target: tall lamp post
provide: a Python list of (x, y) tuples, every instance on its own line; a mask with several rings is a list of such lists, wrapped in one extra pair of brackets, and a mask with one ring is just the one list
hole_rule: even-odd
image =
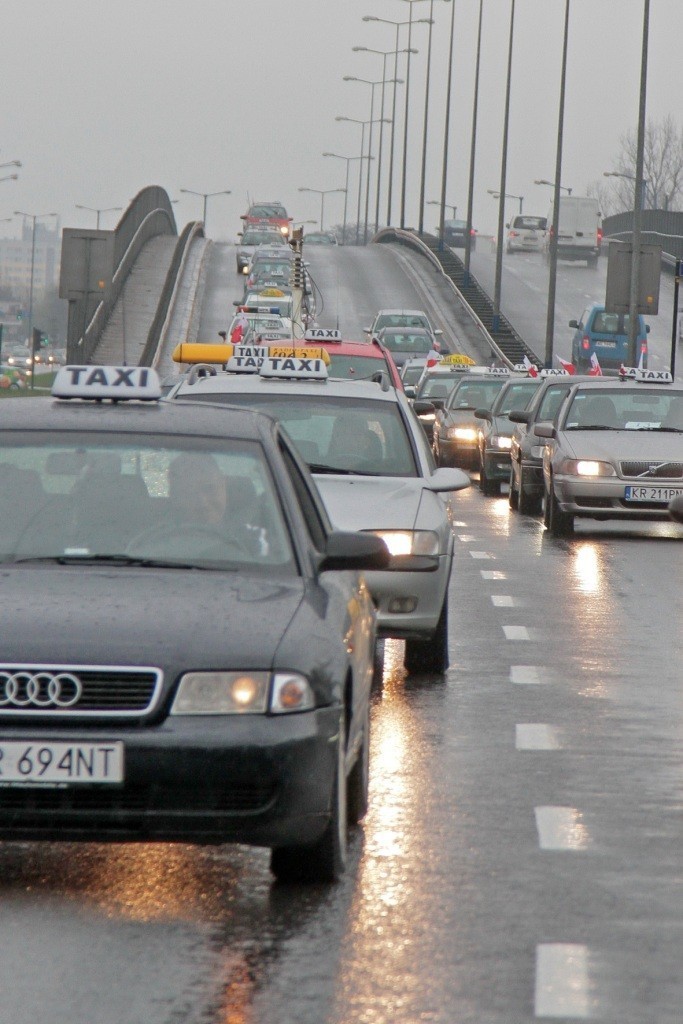
[[(441, 192), (438, 236), (439, 234), (439, 250), (443, 252), (445, 241), (445, 219), (448, 159), (449, 155), (449, 136), (452, 82), (455, 17), (455, 2), (451, 8), (451, 18), (449, 38), (447, 83), (446, 90), (446, 106), (444, 122)], [(457, 206), (453, 206), (454, 218), (457, 211)]]
[(76, 209), (87, 211), (96, 213), (96, 229), (99, 230), (100, 226), (100, 218), (102, 213), (118, 211), (122, 211), (123, 207), (97, 208), (92, 208), (88, 206), (78, 204), (74, 204)]
[(191, 189), (179, 188), (180, 192), (197, 196), (203, 199), (203, 216), (204, 230), (206, 230), (207, 206), (208, 198), (219, 195), (231, 195), (231, 190), (222, 190), (214, 192), (206, 193), (190, 190)]
[[(540, 185), (544, 185), (549, 186), (554, 188), (556, 183), (545, 179), (535, 179), (533, 184)], [(568, 195), (572, 195), (572, 188), (559, 184), (559, 190), (566, 191)]]
[(310, 192), (318, 194), (321, 198), (320, 227), (322, 233), (324, 230), (324, 208), (325, 196), (329, 194), (343, 192), (347, 191), (343, 188), (338, 188), (323, 190), (305, 187), (299, 187), (298, 192)]
[[(465, 242), (464, 277), (464, 286), (469, 285), (469, 277), (471, 256), (473, 203), (475, 168), (479, 84), (483, 11), (483, 0), (480, 0), (479, 6), (477, 40), (475, 67), (475, 78), (472, 113), (470, 162), (469, 173), (466, 236)], [(451, 51), (452, 47), (452, 30), (451, 32)]]
[[(443, 204), (446, 209), (450, 209), (453, 211), (452, 215), (452, 219), (456, 219), (458, 205), (446, 202)], [(442, 204), (440, 200), (428, 200), (426, 205), (436, 205), (440, 207)]]
[[(362, 161), (365, 157), (364, 148), (365, 150), (365, 127), (370, 121), (353, 118), (346, 116), (336, 116), (335, 120), (339, 122), (348, 122), (362, 125), (361, 136), (361, 146), (358, 182), (357, 224), (356, 227), (356, 245), (360, 245), (360, 228), (361, 206), (362, 182)], [(383, 119), (385, 123), (388, 123), (388, 119)], [(366, 158), (370, 161), (370, 155)]]
[(506, 177), (511, 79), (515, 7), (515, 0), (511, 0), (507, 74), (501, 168), (501, 175), (499, 193), (499, 205), (497, 239), (496, 264), (492, 327), (494, 333), (500, 329), (500, 313), (502, 282), (502, 265), (504, 222), (504, 212)]
[(28, 320), (27, 326), (29, 339), (32, 347), (31, 382), (31, 390), (34, 390), (35, 364), (35, 353), (33, 349), (33, 306), (34, 284), (35, 254), (35, 240), (36, 222), (40, 219), (52, 217), (57, 217), (58, 213), (49, 213), (36, 215), (27, 213), (22, 211), (14, 211), (14, 216), (22, 216), (32, 221), (31, 267), (30, 274), (29, 299)]
[[(637, 180), (635, 176), (627, 173), (612, 171), (603, 172), (603, 176), (608, 177), (615, 177), (625, 179), (634, 182)], [(643, 187), (641, 197), (642, 209), (644, 205), (646, 197), (646, 186), (650, 185), (649, 179), (642, 179), (642, 183)]]
[[(344, 81), (351, 81), (360, 82), (371, 86), (370, 127), (368, 146), (368, 159), (366, 177), (365, 208), (363, 244), (367, 244), (369, 209), (370, 183), (370, 161), (372, 158), (372, 147), (374, 115), (374, 99), (375, 87), (381, 83), (384, 89), (384, 80), (368, 80), (354, 76), (344, 76)], [(393, 84), (401, 84), (403, 80), (397, 78)], [(384, 118), (380, 117), (380, 124)], [(380, 126), (380, 139), (382, 130)], [(379, 173), (379, 163), (378, 165), (378, 175)]]
[[(424, 227), (424, 216), (426, 169), (428, 123), (431, 63), (433, 15), (434, 0), (430, 0), (428, 41), (427, 48), (427, 61), (425, 87), (425, 95), (421, 173), (419, 208), (419, 221), (418, 230), (422, 235)], [(453, 0), (443, 0), (448, 3)]]
[[(402, 172), (401, 201), (400, 227), (405, 229), (405, 210), (406, 200), (408, 133), (409, 121), (410, 75), (410, 63), (413, 19), (412, 17), (413, 5), (424, 0), (402, 0), (409, 4), (408, 36), (407, 40), (408, 54), (407, 58), (406, 75), (405, 107), (404, 116), (403, 149)], [(430, 33), (432, 23), (431, 19), (421, 19), (421, 21), (430, 24)]]
[(355, 160), (361, 161), (359, 168), (359, 179), (362, 172), (362, 164), (363, 156), (345, 156), (330, 152), (324, 152), (322, 157), (329, 157), (344, 160), (346, 163), (345, 186), (344, 190), (345, 194), (343, 221), (342, 244), (346, 244), (347, 209), (348, 205), (349, 177), (349, 171), (350, 163)]
[[(394, 83), (393, 93), (394, 97), (394, 109), (392, 117), (392, 156), (393, 154), (393, 139), (395, 112), (396, 85), (403, 81), (396, 77), (397, 69), (398, 53), (408, 53), (406, 48), (384, 51), (362, 46), (353, 46), (352, 52), (365, 52), (378, 54), (383, 57), (382, 86), (380, 104), (380, 121), (384, 120), (385, 94), (385, 86), (388, 81)], [(383, 124), (380, 129), (378, 157), (375, 220), (375, 234), (379, 225), (379, 212), (383, 146)], [(393, 54), (395, 58), (395, 69), (394, 78), (387, 80), (386, 75), (386, 57)], [(392, 168), (390, 168), (390, 188)], [(413, 48), (412, 53), (419, 52)]]
[[(519, 213), (522, 214), (523, 210), (523, 205), (524, 197), (506, 193), (504, 195), (504, 199), (511, 199), (518, 200), (520, 205), (519, 208)], [(487, 189), (488, 194), (497, 199), (501, 198), (500, 197), (500, 193), (495, 190)]]

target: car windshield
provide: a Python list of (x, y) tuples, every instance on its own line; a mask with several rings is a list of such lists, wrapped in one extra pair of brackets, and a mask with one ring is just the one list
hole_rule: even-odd
[(420, 327), (429, 329), (430, 327), (427, 317), (419, 314), (382, 314), (378, 318), (374, 328), (376, 332), (385, 327)]
[(482, 408), (490, 410), (501, 389), (506, 381), (493, 379), (489, 381), (463, 381), (454, 393), (450, 396), (449, 408), (456, 409), (472, 408), (473, 409)]
[(447, 374), (435, 374), (425, 377), (417, 392), (417, 398), (439, 398), (446, 399), (451, 393), (453, 389), (459, 382), (461, 378), (455, 374), (451, 375)]
[(382, 342), (391, 352), (404, 352), (426, 354), (433, 348), (433, 340), (430, 335), (418, 333), (402, 332), (395, 332), (385, 332), (382, 336)]
[(291, 544), (262, 447), (257, 441), (195, 441), (150, 437), (41, 433), (20, 437), (4, 432), (0, 468), (4, 486), (0, 495), (0, 563), (9, 563), (51, 559), (61, 563), (101, 561), (221, 569), (291, 573), (295, 571)]
[(395, 403), (387, 401), (371, 401), (360, 399), (344, 399), (324, 394), (289, 395), (266, 393), (236, 394), (231, 393), (205, 394), (196, 397), (214, 403), (218, 401), (262, 410), (279, 420), (284, 426), (301, 455), (314, 472), (384, 476), (415, 477), (418, 472), (408, 430)]
[(503, 392), (498, 394), (495, 402), (491, 408), (493, 415), (507, 416), (513, 410), (524, 410), (539, 385), (537, 381), (529, 380), (512, 383)]
[(630, 327), (630, 318), (629, 314), (608, 313), (604, 311), (599, 311), (595, 314), (591, 331), (594, 333), (620, 335), (628, 335)]
[(330, 360), (328, 371), (330, 377), (345, 379), (363, 379), (372, 380), (375, 375), (382, 372), (389, 373), (388, 365), (382, 357), (354, 356), (336, 354), (328, 349)]
[(638, 385), (631, 387), (625, 385), (618, 390), (578, 389), (568, 406), (564, 421), (564, 430), (618, 430), (683, 432), (683, 392), (671, 392), (664, 387), (648, 389)]
[(403, 369), (402, 378), (404, 384), (411, 385), (417, 384), (421, 377), (424, 370), (424, 367), (420, 365), (406, 368)]

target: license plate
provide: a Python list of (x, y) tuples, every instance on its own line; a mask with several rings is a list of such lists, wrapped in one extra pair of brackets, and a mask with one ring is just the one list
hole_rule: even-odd
[(21, 783), (30, 785), (41, 784), (51, 785), (92, 783), (114, 784), (123, 782), (124, 756), (124, 745), (120, 741), (93, 743), (46, 742), (30, 741), (18, 741), (0, 742), (0, 786)]
[(610, 340), (605, 340), (601, 339), (595, 341), (595, 346), (602, 348), (616, 348), (616, 341)]
[(627, 486), (625, 489), (625, 501), (631, 501), (644, 502), (667, 503), (677, 496), (683, 494), (683, 490), (673, 487)]

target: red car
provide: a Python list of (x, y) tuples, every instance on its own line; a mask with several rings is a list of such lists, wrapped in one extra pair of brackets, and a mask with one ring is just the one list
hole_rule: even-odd
[(292, 218), (288, 217), (285, 207), (280, 202), (262, 202), (250, 206), (246, 214), (241, 216), (246, 226), (256, 226), (260, 224), (269, 224), (277, 227), (284, 236), (289, 237)]
[(318, 348), (323, 347), (330, 355), (330, 364), (328, 370), (330, 377), (349, 379), (372, 379), (374, 374), (383, 371), (388, 373), (391, 383), (397, 390), (403, 391), (404, 387), (397, 367), (389, 351), (375, 337), (370, 341), (349, 341), (343, 340), (339, 331), (325, 328), (313, 328), (306, 331), (303, 345), (309, 344)]

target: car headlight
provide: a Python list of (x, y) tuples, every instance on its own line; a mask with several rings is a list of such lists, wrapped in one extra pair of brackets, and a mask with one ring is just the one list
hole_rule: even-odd
[(500, 449), (507, 450), (511, 450), (511, 437), (503, 435), (492, 435), (491, 442), (492, 446)]
[(281, 226), (280, 228), (280, 232), (284, 235), (288, 235), (289, 233), (289, 228), (285, 226)]
[(175, 715), (218, 715), (241, 714), (285, 713), (306, 710), (314, 706), (314, 695), (306, 678), (294, 673), (248, 672), (225, 672), (189, 672), (182, 677), (170, 712)]
[(450, 427), (447, 434), (452, 438), (457, 440), (473, 442), (477, 440), (477, 429), (470, 427)]
[(384, 540), (392, 556), (425, 555), (439, 555), (439, 535), (432, 531), (419, 530), (415, 531), (384, 530), (382, 531), (373, 531), (375, 535)]
[(566, 475), (574, 475), (584, 477), (613, 477), (617, 475), (615, 469), (610, 463), (592, 460), (580, 460), (564, 459), (559, 468), (559, 472)]

